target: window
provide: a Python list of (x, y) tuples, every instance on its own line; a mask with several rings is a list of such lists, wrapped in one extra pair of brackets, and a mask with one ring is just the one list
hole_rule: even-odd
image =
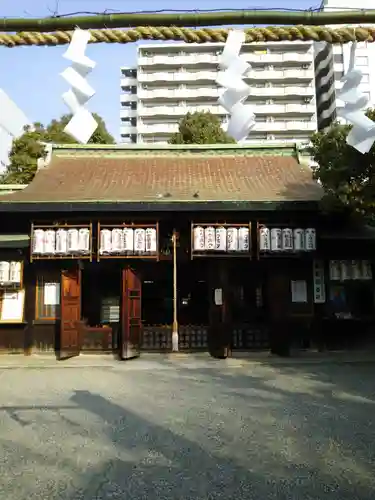
[(57, 320), (60, 316), (60, 280), (57, 276), (57, 273), (49, 274), (44, 273), (37, 276), (36, 285), (36, 293), (35, 316), (35, 320)]

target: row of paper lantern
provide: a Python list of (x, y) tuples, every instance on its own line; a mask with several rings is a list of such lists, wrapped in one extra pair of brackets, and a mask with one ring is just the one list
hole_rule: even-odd
[(99, 252), (101, 255), (120, 254), (157, 254), (157, 232), (155, 228), (135, 228), (115, 228), (111, 230), (107, 229), (102, 229), (100, 232), (100, 241)]
[(342, 260), (331, 260), (329, 264), (330, 280), (335, 281), (360, 280), (372, 280), (372, 270), (371, 263), (366, 260), (358, 261), (354, 260), (350, 261)]
[(32, 252), (35, 255), (53, 255), (76, 254), (90, 254), (91, 242), (90, 230), (87, 228), (79, 228), (81, 229), (72, 228), (67, 230), (61, 228), (56, 230), (52, 229), (42, 230), (44, 229), (35, 229), (33, 233)]
[(264, 226), (259, 229), (259, 250), (263, 252), (296, 251), (294, 252), (305, 251), (312, 251), (316, 250), (316, 230), (313, 228), (309, 228), (305, 229), (299, 228), (294, 229), (290, 228), (273, 228), (271, 229)]
[(17, 284), (21, 283), (22, 263), (18, 261), (0, 261), (0, 284), (8, 283), (12, 283)]
[(204, 228), (200, 226), (196, 226), (193, 230), (193, 252), (202, 251), (235, 252), (248, 252), (250, 249), (250, 232), (248, 227), (228, 227), (230, 228), (221, 227), (215, 228), (210, 226)]

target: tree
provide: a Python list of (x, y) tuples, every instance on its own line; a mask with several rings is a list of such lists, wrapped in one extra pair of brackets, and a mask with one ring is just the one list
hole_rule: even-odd
[[(318, 132), (312, 135), (311, 140), (310, 153), (313, 159), (318, 165), (314, 172), (314, 177), (321, 182), (326, 194), (324, 198), (325, 206), (331, 210), (336, 209), (347, 210), (353, 214), (360, 214), (370, 220), (375, 217), (375, 146), (366, 154), (362, 154), (346, 143), (347, 135), (351, 129), (351, 125), (341, 125), (336, 122), (325, 132)], [(375, 110), (369, 109), (366, 114), (371, 120), (375, 121)]]
[(193, 113), (187, 113), (186, 115), (181, 121), (179, 125), (179, 131), (172, 136), (170, 140), (170, 144), (216, 144), (235, 143), (236, 141), (232, 138), (222, 129), (220, 119), (209, 112), (197, 112)]
[[(28, 184), (33, 178), (36, 172), (38, 159), (45, 157), (46, 153), (44, 143), (67, 144), (74, 144), (76, 141), (69, 135), (64, 132), (65, 127), (73, 115), (68, 114), (63, 116), (58, 120), (53, 120), (46, 128), (40, 123), (34, 123), (33, 127), (26, 127), (23, 135), (13, 141), (12, 147), (9, 157), (10, 163), (0, 181), (5, 184)], [(107, 130), (105, 123), (101, 117), (95, 113), (92, 114), (98, 123), (98, 127), (89, 141), (89, 143), (100, 144), (114, 144), (114, 139)]]

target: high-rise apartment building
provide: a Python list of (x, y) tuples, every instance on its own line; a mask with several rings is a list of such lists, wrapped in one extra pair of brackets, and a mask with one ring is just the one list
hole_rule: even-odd
[[(209, 111), (221, 118), (224, 127), (228, 119), (226, 112), (217, 102), (219, 96), (223, 89), (218, 88), (215, 82), (217, 76), (219, 57), (223, 49), (223, 44), (169, 44), (142, 45), (138, 48), (137, 61), (137, 68), (122, 68), (121, 87), (121, 137), (124, 142), (153, 143), (165, 143), (178, 128), (179, 121), (187, 112)], [(265, 140), (288, 141), (305, 141), (317, 128), (317, 118), (315, 92), (314, 48), (311, 42), (247, 43), (242, 47), (242, 54), (253, 67), (246, 79), (251, 88), (251, 94), (246, 103), (252, 106), (256, 116), (256, 124), (247, 138), (248, 142), (259, 142)]]
[[(316, 78), (318, 121), (319, 129), (323, 129), (330, 125), (333, 120), (337, 118), (337, 111), (343, 104), (338, 97), (338, 93), (341, 89), (343, 84), (341, 80), (347, 71), (349, 66), (351, 44), (339, 45), (333, 45), (323, 42), (315, 45), (315, 60)], [(375, 107), (375, 44), (371, 43), (357, 43), (355, 64), (363, 73), (363, 77), (359, 89), (369, 98), (369, 106)], [(359, 9), (375, 9), (375, 4), (374, 0), (360, 0), (355, 5), (349, 0), (324, 0), (321, 6), (322, 10), (327, 11)]]

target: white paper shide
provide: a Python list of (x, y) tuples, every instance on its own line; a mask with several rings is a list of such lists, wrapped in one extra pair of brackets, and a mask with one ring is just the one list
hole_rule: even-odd
[(241, 141), (245, 139), (255, 124), (255, 116), (252, 107), (244, 104), (250, 93), (250, 88), (243, 80), (251, 68), (249, 64), (239, 55), (242, 45), (245, 41), (245, 32), (238, 30), (233, 30), (228, 33), (228, 37), (222, 54), (219, 63), (220, 69), (216, 81), (218, 85), (226, 89), (219, 99), (219, 103), (230, 115), (227, 133), (237, 141)]
[(85, 55), (86, 49), (91, 36), (89, 31), (83, 30), (77, 28), (74, 32), (69, 46), (63, 57), (72, 62), (71, 66), (62, 72), (61, 75), (71, 88), (62, 95), (62, 99), (70, 110), (73, 116), (63, 131), (71, 136), (78, 142), (86, 144), (94, 133), (98, 125), (92, 114), (85, 107), (86, 103), (95, 95), (95, 91), (88, 82), (86, 78), (95, 67), (96, 63)]

